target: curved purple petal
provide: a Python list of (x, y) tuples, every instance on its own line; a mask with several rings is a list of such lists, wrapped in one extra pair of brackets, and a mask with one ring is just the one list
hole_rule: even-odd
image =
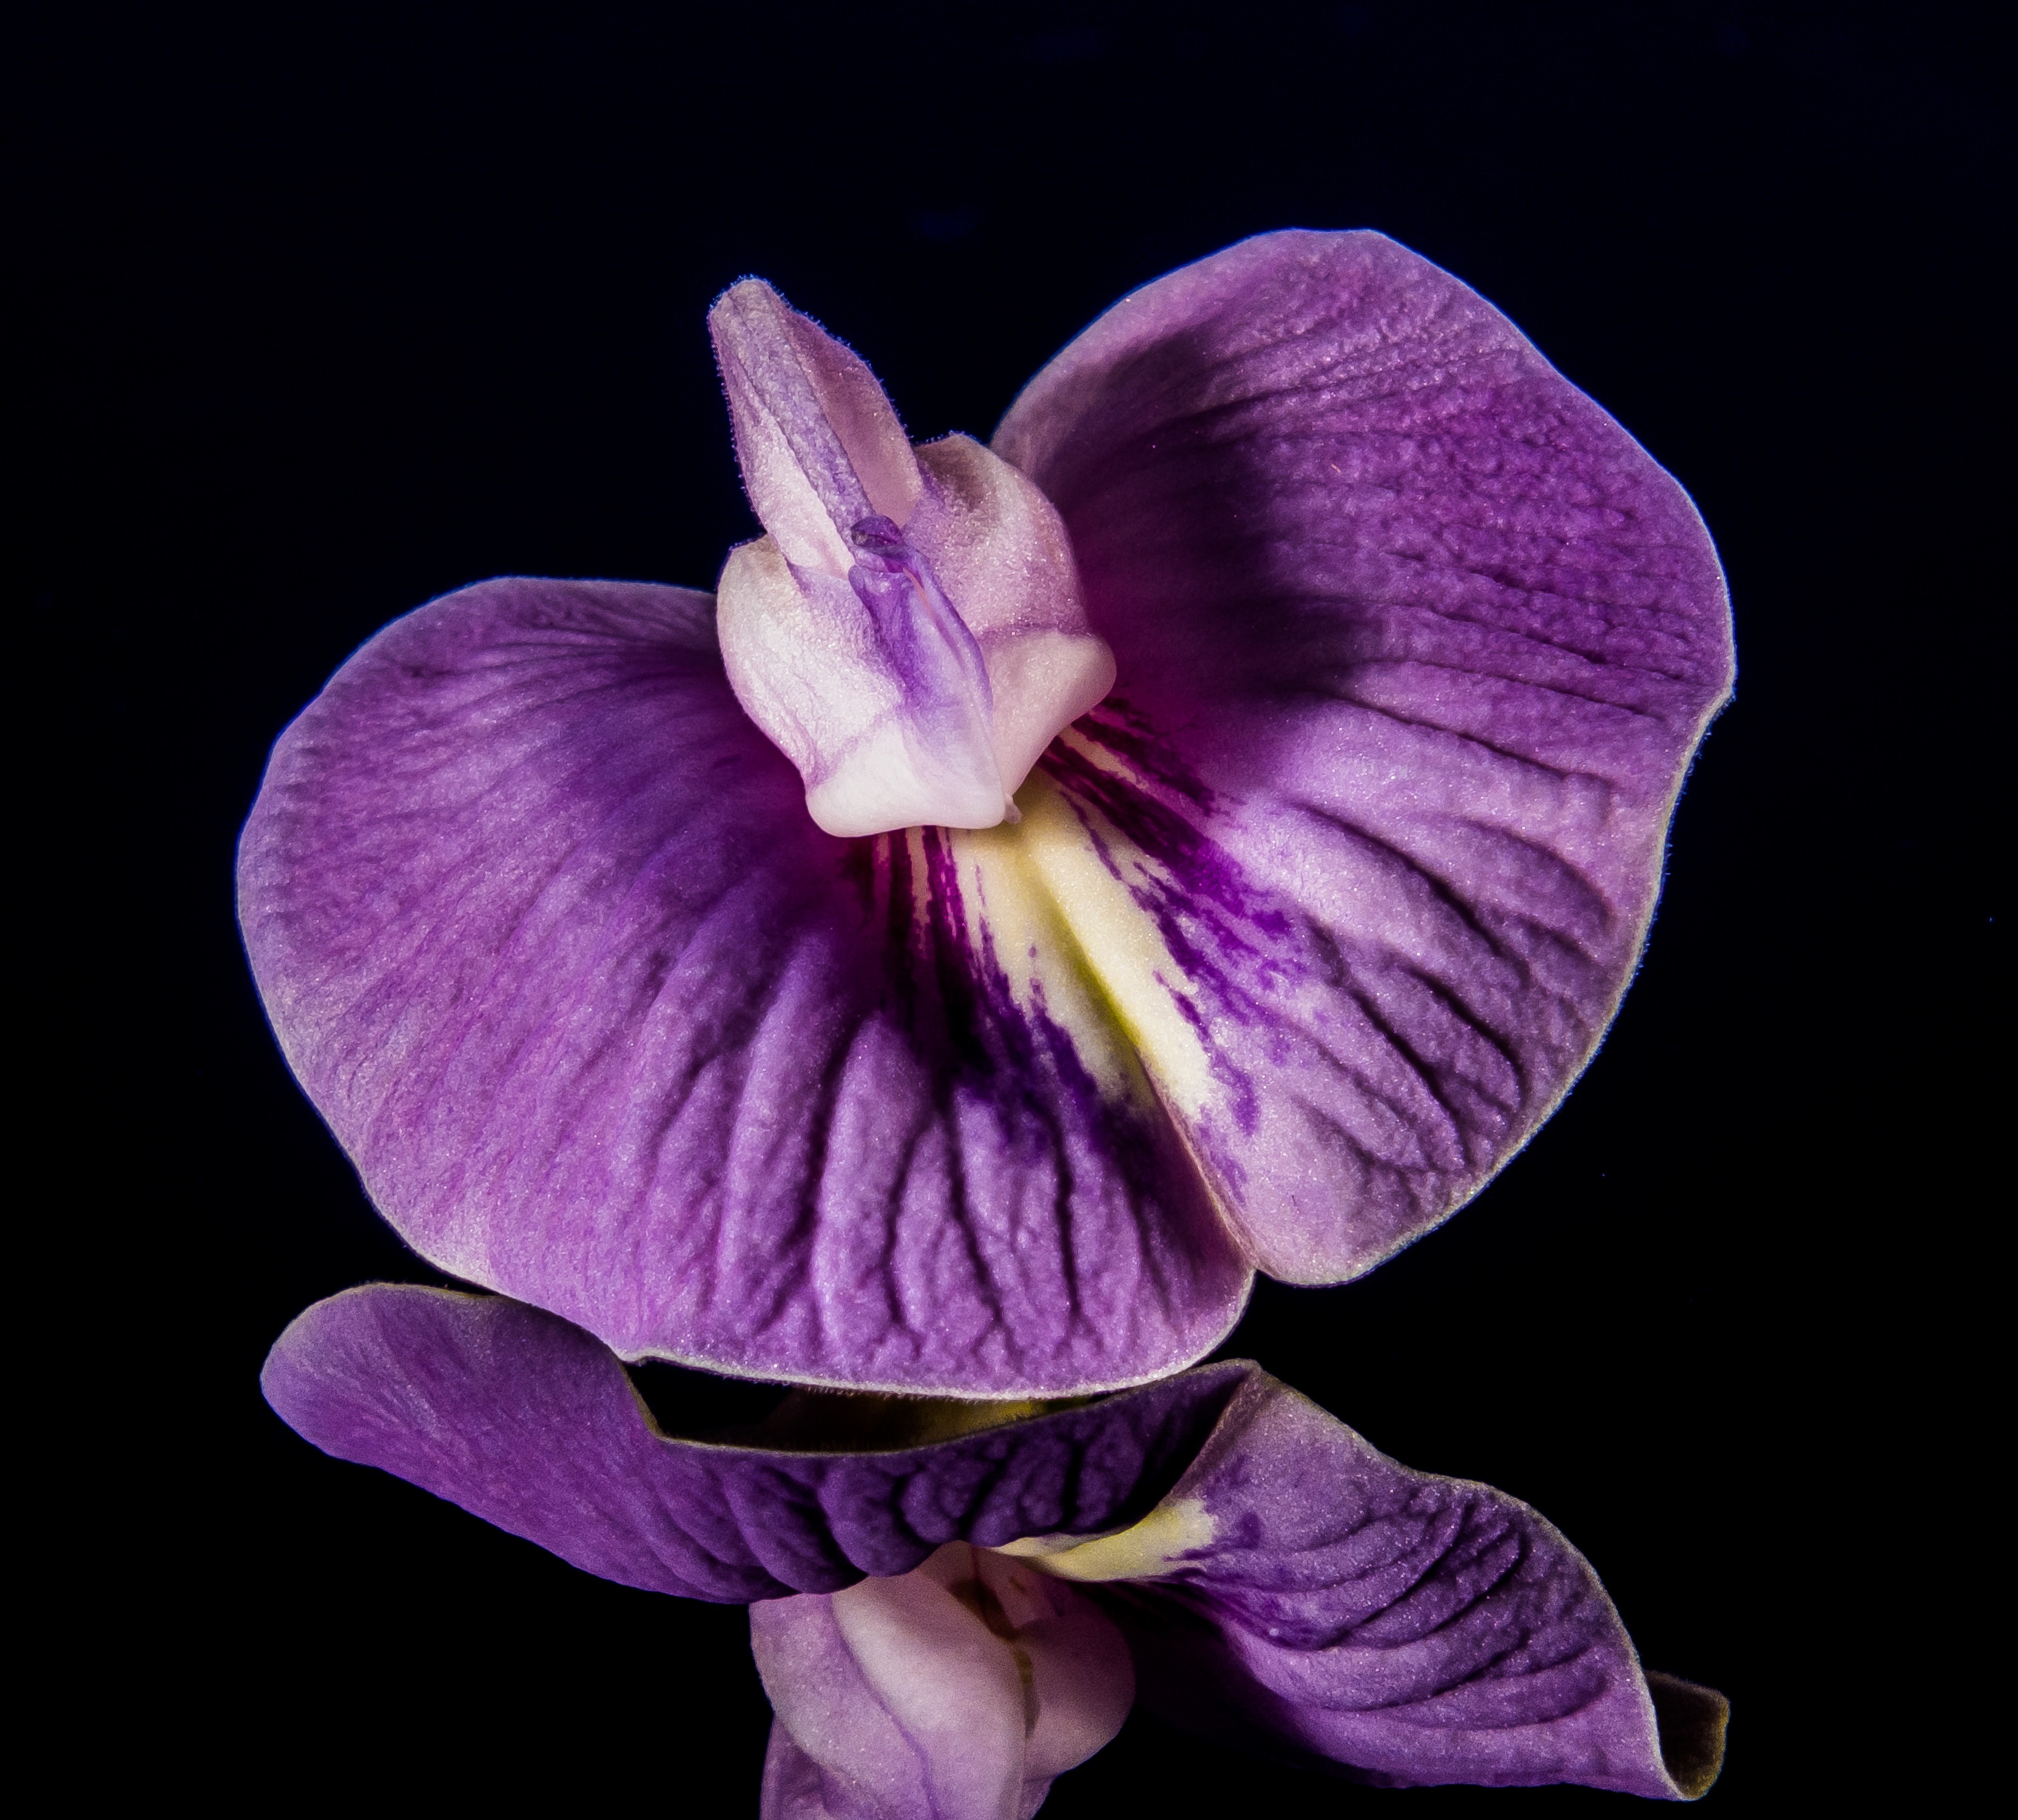
[[(1100, 1595), (1130, 1639), (1144, 1703), (1177, 1724), (1253, 1749), (1350, 1766), (1366, 1778), (1395, 1785), (1578, 1783), (1662, 1798), (1692, 1798), (1706, 1789), (1720, 1764), (1726, 1703), (1714, 1692), (1643, 1672), (1618, 1615), (1589, 1566), (1554, 1527), (1526, 1505), (1488, 1486), (1414, 1472), (1384, 1457), (1348, 1428), (1286, 1386), (1256, 1370), (1237, 1393), (1192, 1467), (1142, 1526), (1163, 1578), (1102, 1587)], [(1112, 1580), (1124, 1537), (1045, 1562), (1074, 1578)]]
[(1247, 1367), (1210, 1366), (1083, 1407), (1044, 1414), (928, 1446), (878, 1452), (822, 1452), (674, 1439), (656, 1427), (616, 1357), (590, 1335), (550, 1314), (504, 1298), (382, 1284), (318, 1302), (292, 1323), (269, 1353), (261, 1380), (268, 1401), (284, 1421), (324, 1451), (406, 1479), (600, 1576), (653, 1591), (729, 1603), (841, 1589), (864, 1577), (906, 1573), (948, 1540), (992, 1546), (1032, 1533), (1091, 1532), (1131, 1521), (1152, 1504), (1189, 1461)]
[(1727, 601), (1711, 541), (1687, 495), (1615, 422), (1552, 369), (1504, 317), (1456, 280), (1378, 234), (1293, 233), (1256, 238), (1146, 286), (1105, 315), (1038, 374), (1003, 421), (993, 446), (1040, 482), (1068, 524), (1093, 620), (1119, 665), (1116, 695), (1068, 733), (1045, 762), (1159, 942), (1137, 1021), (1172, 1032), (1144, 1047), (1146, 1063), (1261, 1269), (1296, 1281), (1329, 1281), (1362, 1272), (1459, 1205), (1542, 1121), (1597, 1045), (1632, 972), (1655, 905), (1668, 818), (1691, 753), (1734, 673)]
[(387, 628), (355, 655), (279, 742), (240, 850), (240, 914), (256, 977), (284, 1052), (390, 1222), (443, 1269), (575, 1320), (629, 1357), (656, 1354), (750, 1376), (895, 1390), (1057, 1396), (1145, 1381), (1199, 1357), (1232, 1325), (1252, 1279), (1138, 1065), (1113, 1035), (1070, 1035), (1040, 999), (1014, 991), (942, 829), (843, 842), (812, 825), (794, 770), (740, 712), (722, 674), (708, 596), (649, 585), (504, 580), (449, 595)]

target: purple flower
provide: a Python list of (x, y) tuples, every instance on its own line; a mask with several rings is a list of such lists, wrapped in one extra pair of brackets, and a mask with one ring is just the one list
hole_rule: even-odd
[(386, 629), (353, 658), (280, 741), (240, 849), (240, 915), (260, 989), (289, 1060), (400, 1233), (443, 1270), (562, 1315), (616, 1349), (761, 1378), (908, 1392), (1053, 1397), (1139, 1383), (1202, 1357), (1232, 1327), (1257, 1269), (1305, 1284), (1357, 1276), (1448, 1215), (1535, 1131), (1592, 1053), (1633, 969), (1655, 904), (1667, 820), (1691, 753), (1732, 675), (1727, 605), (1709, 539), (1680, 488), (1481, 298), (1379, 235), (1284, 233), (1246, 242), (1123, 299), (1035, 377), (985, 450), (958, 437), (913, 452), (866, 367), (758, 284), (732, 290), (714, 319), (746, 478), (769, 536), (731, 557), (718, 612), (707, 595), (647, 584), (501, 580), (445, 597)]
[(503, 1298), (380, 1284), (311, 1307), (276, 1344), (262, 1381), (281, 1417), (329, 1453), (390, 1470), (605, 1578), (678, 1595), (753, 1604), (753, 1646), (777, 1716), (764, 1779), (766, 1820), (1028, 1820), (1055, 1775), (1095, 1752), (1118, 1730), (1134, 1698), (1187, 1729), (1387, 1784), (1575, 1782), (1666, 1799), (1700, 1795), (1720, 1764), (1725, 1704), (1716, 1693), (1642, 1670), (1616, 1613), (1586, 1562), (1537, 1512), (1487, 1486), (1409, 1471), (1253, 1364), (1210, 1364), (1141, 1388), (1063, 1408), (794, 1393), (764, 1428), (744, 1435), (680, 1439), (660, 1429), (606, 1348), (553, 1316)]

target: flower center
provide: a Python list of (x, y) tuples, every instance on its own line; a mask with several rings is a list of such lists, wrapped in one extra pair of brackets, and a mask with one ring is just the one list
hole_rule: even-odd
[(1112, 653), (1090, 627), (1063, 522), (1039, 489), (1018, 470), (965, 435), (913, 448), (881, 387), (859, 358), (754, 279), (726, 292), (710, 315), (746, 489), (767, 535), (732, 552), (718, 589), (718, 627), (729, 678), (747, 713), (801, 771), (812, 818), (830, 834), (858, 836), (924, 825), (982, 829), (1018, 818), (1013, 796), (1051, 738), (1112, 687)]

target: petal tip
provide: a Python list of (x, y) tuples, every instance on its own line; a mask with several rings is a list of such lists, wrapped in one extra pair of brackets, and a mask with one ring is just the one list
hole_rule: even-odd
[(1723, 1764), (1730, 1709), (1728, 1698), (1716, 1690), (1662, 1672), (1649, 1670), (1643, 1674), (1654, 1710), (1662, 1764), (1683, 1800), (1699, 1800), (1716, 1781)]

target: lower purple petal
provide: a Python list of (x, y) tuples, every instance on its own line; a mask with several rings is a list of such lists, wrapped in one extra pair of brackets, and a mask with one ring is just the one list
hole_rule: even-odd
[(1724, 1700), (1712, 1691), (1643, 1673), (1619, 1617), (1589, 1565), (1553, 1526), (1526, 1505), (1488, 1486), (1415, 1472), (1385, 1457), (1349, 1428), (1286, 1386), (1256, 1370), (1163, 1508), (1184, 1511), (1188, 1535), (1210, 1535), (1174, 1556), (1165, 1578), (1105, 1587), (1101, 1594), (1134, 1647), (1142, 1701), (1172, 1722), (1253, 1748), (1348, 1766), (1365, 1778), (1394, 1785), (1579, 1783), (1658, 1798), (1693, 1798), (1707, 1788), (1721, 1761)]
[(732, 1603), (837, 1590), (864, 1577), (906, 1573), (943, 1543), (961, 1539), (992, 1547), (1029, 1534), (1096, 1531), (1140, 1516), (1184, 1469), (1246, 1367), (1211, 1366), (1094, 1403), (917, 1448), (851, 1453), (716, 1444), (667, 1437), (648, 1415), (618, 1360), (591, 1336), (552, 1315), (506, 1299), (407, 1286), (370, 1285), (317, 1303), (292, 1323), (269, 1355), (261, 1381), (269, 1402), (285, 1421), (326, 1452), (403, 1477), (605, 1579), (670, 1594)]
[[(1377, 1782), (1516, 1785), (1568, 1781), (1666, 1798), (1700, 1795), (1720, 1765), (1726, 1703), (1715, 1692), (1641, 1670), (1618, 1617), (1587, 1563), (1546, 1519), (1491, 1487), (1410, 1471), (1249, 1363), (1209, 1366), (1144, 1388), (922, 1446), (852, 1453), (675, 1439), (653, 1425), (618, 1361), (591, 1337), (547, 1313), (501, 1298), (379, 1284), (348, 1292), (307, 1310), (274, 1346), (262, 1381), (280, 1416), (327, 1453), (395, 1472), (602, 1576), (652, 1590), (723, 1602), (769, 1601), (909, 1573), (949, 1540), (1010, 1551), (984, 1561), (1082, 1583), (1127, 1636), (1143, 1699), (1173, 1722), (1237, 1743), (1339, 1765)], [(1038, 1690), (1094, 1713), (1076, 1672), (1096, 1673), (1098, 1651), (1025, 1613)], [(1071, 1724), (1047, 1732), (1041, 1712), (1029, 1746), (1046, 1771), (1090, 1747)]]

